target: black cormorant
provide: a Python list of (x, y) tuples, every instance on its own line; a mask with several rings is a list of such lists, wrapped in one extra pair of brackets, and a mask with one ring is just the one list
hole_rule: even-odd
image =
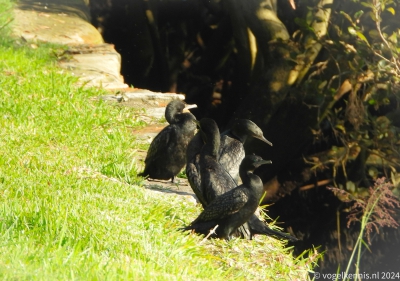
[[(220, 137), (218, 127), (213, 119), (206, 118), (202, 118), (199, 123), (200, 129), (198, 133), (191, 141), (188, 146), (187, 155), (188, 163), (187, 161), (186, 172), (190, 185), (204, 208), (205, 208), (217, 197), (236, 187), (237, 183), (218, 161), (218, 157), (220, 141)], [(254, 214), (250, 217), (249, 221), (239, 228), (238, 235), (244, 238), (251, 239), (254, 234), (262, 234), (279, 238), (288, 239), (295, 242), (297, 239), (289, 235), (271, 229)], [(203, 142), (200, 154), (195, 153), (197, 148)], [(271, 163), (270, 161), (265, 163)]]
[(182, 112), (185, 107), (185, 103), (179, 100), (173, 100), (166, 106), (165, 117), (169, 125), (162, 130), (154, 139), (150, 145), (145, 161), (145, 169), (139, 176), (148, 177), (152, 179), (171, 179), (174, 183), (174, 178), (184, 166), (186, 162), (186, 152), (189, 141), (193, 138), (196, 128), (196, 119), (190, 112), (184, 113)]
[[(245, 151), (243, 145), (248, 138), (251, 137), (259, 139), (272, 146), (272, 143), (264, 137), (261, 129), (253, 122), (247, 119), (236, 119), (231, 129), (228, 130), (221, 134), (220, 143), (217, 160), (222, 166), (232, 177), (237, 182), (239, 182), (239, 165), (245, 156)], [(201, 187), (201, 182), (199, 169), (200, 151), (204, 143), (199, 132), (198, 132), (189, 143), (187, 153), (187, 159), (186, 174), (191, 185), (191, 186)]]
[(262, 159), (261, 157), (253, 155), (247, 155), (242, 162), (240, 166), (240, 174), (243, 184), (232, 189), (218, 196), (209, 204), (205, 207), (203, 211), (185, 230), (193, 230), (198, 233), (206, 235), (217, 225), (215, 232), (211, 237), (230, 239), (232, 234), (241, 226), (249, 220), (258, 207), (261, 198), (264, 192), (262, 180), (257, 175), (253, 174), (254, 169), (269, 162)]

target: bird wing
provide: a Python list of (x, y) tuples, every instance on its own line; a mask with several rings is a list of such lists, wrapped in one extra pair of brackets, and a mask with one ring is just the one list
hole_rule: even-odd
[(219, 151), (219, 157), (218, 161), (227, 172), (233, 177), (237, 183), (239, 179), (239, 167), (241, 162), (245, 156), (245, 151), (242, 143), (238, 140), (227, 135), (222, 135), (221, 139)]
[(192, 162), (188, 162), (186, 165), (186, 175), (189, 183), (193, 191), (196, 195), (199, 201), (202, 205), (204, 207), (208, 205), (207, 201), (206, 201), (204, 192), (201, 184), (201, 180), (199, 162), (200, 155), (196, 155), (196, 159)]
[(148, 161), (157, 162), (160, 156), (161, 158), (159, 151), (163, 149), (168, 149), (173, 142), (176, 137), (176, 132), (175, 126), (171, 125), (169, 125), (163, 129), (153, 140), (151, 143), (146, 156), (145, 163), (148, 164)]
[(200, 162), (201, 168), (201, 181), (203, 193), (208, 203), (211, 203), (217, 196), (221, 195), (237, 186), (237, 184), (232, 178), (225, 170), (213, 157), (205, 156), (203, 161)]
[(249, 195), (245, 186), (239, 186), (215, 198), (203, 211), (195, 221), (201, 220), (202, 221), (208, 221), (218, 219), (222, 219), (237, 212), (245, 205), (249, 198)]
[(203, 145), (204, 144), (202, 139), (200, 133), (197, 133), (190, 141), (188, 145), (186, 154), (187, 156), (186, 171), (186, 175), (189, 183), (192, 189), (196, 195), (198, 199), (204, 208), (208, 204), (204, 197), (205, 195), (201, 184), (200, 163), (199, 165), (200, 159), (200, 152)]

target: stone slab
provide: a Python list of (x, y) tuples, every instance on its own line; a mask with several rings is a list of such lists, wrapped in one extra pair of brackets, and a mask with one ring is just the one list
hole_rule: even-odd
[(122, 75), (120, 75), (121, 61), (121, 57), (112, 44), (87, 44), (83, 45), (78, 45), (72, 46), (63, 53), (62, 58), (59, 62), (60, 66), (70, 71), (75, 76), (79, 77), (79, 83), (89, 87), (93, 86), (108, 89), (119, 89), (129, 87), (124, 82)]
[(98, 44), (105, 43), (101, 35), (94, 26), (89, 23), (89, 22), (74, 14), (69, 14), (57, 9), (57, 12), (53, 12), (49, 9), (36, 10), (34, 5), (29, 9), (25, 4), (24, 9), (19, 8), (19, 5), (14, 11), (14, 20), (12, 26), (12, 34), (17, 37), (21, 37), (27, 40), (34, 41), (40, 41), (59, 44)]
[(14, 18), (11, 28), (13, 36), (22, 38), (27, 41), (39, 41), (64, 45), (68, 45), (69, 49), (62, 55), (63, 60), (60, 60), (60, 66), (68, 70), (74, 75), (79, 77), (79, 83), (88, 87), (93, 86), (106, 88), (124, 88), (129, 87), (124, 83), (123, 78), (120, 74), (121, 64), (121, 57), (112, 44), (105, 44), (100, 32), (90, 23), (90, 12), (87, 0), (49, 0), (45, 2), (39, 2), (28, 0), (20, 0), (14, 11)]
[(171, 93), (158, 93), (143, 89), (136, 89), (129, 88), (119, 91), (113, 95), (109, 95), (101, 96), (100, 99), (115, 102), (119, 102), (125, 106), (133, 107), (137, 107), (146, 109), (147, 115), (158, 119), (164, 117), (165, 110), (166, 106), (170, 101), (178, 99), (180, 100), (184, 100), (185, 96), (181, 94)]

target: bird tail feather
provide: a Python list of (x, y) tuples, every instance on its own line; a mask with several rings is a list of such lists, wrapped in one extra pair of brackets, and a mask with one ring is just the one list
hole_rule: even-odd
[(271, 236), (278, 239), (283, 239), (291, 241), (289, 242), (294, 242), (299, 241), (297, 238), (291, 235), (278, 231), (272, 229), (265, 223), (259, 219), (258, 218), (258, 217), (254, 215), (250, 220), (251, 220), (251, 230), (252, 234), (260, 234), (262, 235)]

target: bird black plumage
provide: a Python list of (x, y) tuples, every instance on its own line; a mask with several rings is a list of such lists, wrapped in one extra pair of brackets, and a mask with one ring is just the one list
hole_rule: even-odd
[(201, 148), (199, 161), (201, 185), (201, 189), (203, 192), (207, 204), (214, 200), (218, 196), (237, 186), (235, 181), (218, 161), (220, 144), (220, 136), (218, 127), (214, 120), (207, 118), (203, 118), (200, 122), (200, 133), (204, 143), (203, 147)]
[(196, 119), (190, 112), (184, 113), (185, 103), (179, 100), (173, 100), (166, 106), (165, 117), (169, 125), (164, 128), (154, 139), (150, 145), (145, 161), (145, 169), (139, 176), (147, 177), (154, 179), (172, 179), (173, 183), (175, 177), (185, 165), (186, 161), (186, 152), (189, 141), (193, 138), (196, 128)]
[[(186, 174), (192, 188), (197, 196), (200, 192), (202, 197), (207, 200), (198, 199), (205, 206), (217, 196), (238, 185), (237, 184), (239, 175), (239, 165), (245, 156), (243, 144), (248, 137), (256, 137), (272, 145), (269, 141), (265, 139), (261, 130), (256, 124), (249, 120), (245, 119), (237, 119), (232, 128), (220, 137), (219, 130), (214, 120), (208, 118), (204, 118), (199, 123), (200, 127), (199, 131), (188, 144)], [(201, 167), (206, 171), (201, 174)], [(199, 165), (202, 158), (203, 165)], [(203, 182), (202, 178), (206, 179)]]
[[(207, 118), (200, 119), (200, 130), (193, 140), (188, 144), (186, 173), (191, 187), (205, 209), (216, 197), (225, 193), (237, 186), (236, 182), (218, 161), (220, 147), (220, 137), (218, 128), (214, 120)], [(253, 214), (246, 223), (238, 229), (238, 235), (244, 238), (251, 239), (254, 234), (261, 234), (287, 239), (294, 241), (297, 239), (289, 235), (271, 229), (254, 214)], [(195, 148), (200, 145), (200, 140), (204, 143), (199, 154), (195, 153), (198, 148)]]
[[(252, 137), (259, 139), (272, 146), (272, 143), (264, 137), (261, 129), (253, 122), (247, 119), (237, 119), (233, 124), (232, 128), (221, 134), (220, 142), (217, 160), (221, 165), (232, 177), (237, 182), (239, 182), (239, 166), (245, 155), (244, 144), (247, 139)], [(204, 143), (199, 131), (188, 144), (187, 155), (186, 174), (194, 192), (198, 192), (195, 187), (201, 187), (200, 168), (199, 170), (200, 152)]]
[(247, 155), (242, 162), (240, 166), (240, 174), (243, 184), (232, 189), (218, 196), (209, 204), (205, 207), (203, 211), (185, 230), (193, 230), (198, 233), (206, 235), (217, 225), (215, 232), (211, 237), (215, 237), (227, 239), (231, 238), (232, 234), (236, 232), (238, 228), (247, 222), (256, 210), (264, 191), (262, 181), (257, 175), (253, 174), (254, 169), (269, 162), (262, 159), (261, 157), (253, 155)]

